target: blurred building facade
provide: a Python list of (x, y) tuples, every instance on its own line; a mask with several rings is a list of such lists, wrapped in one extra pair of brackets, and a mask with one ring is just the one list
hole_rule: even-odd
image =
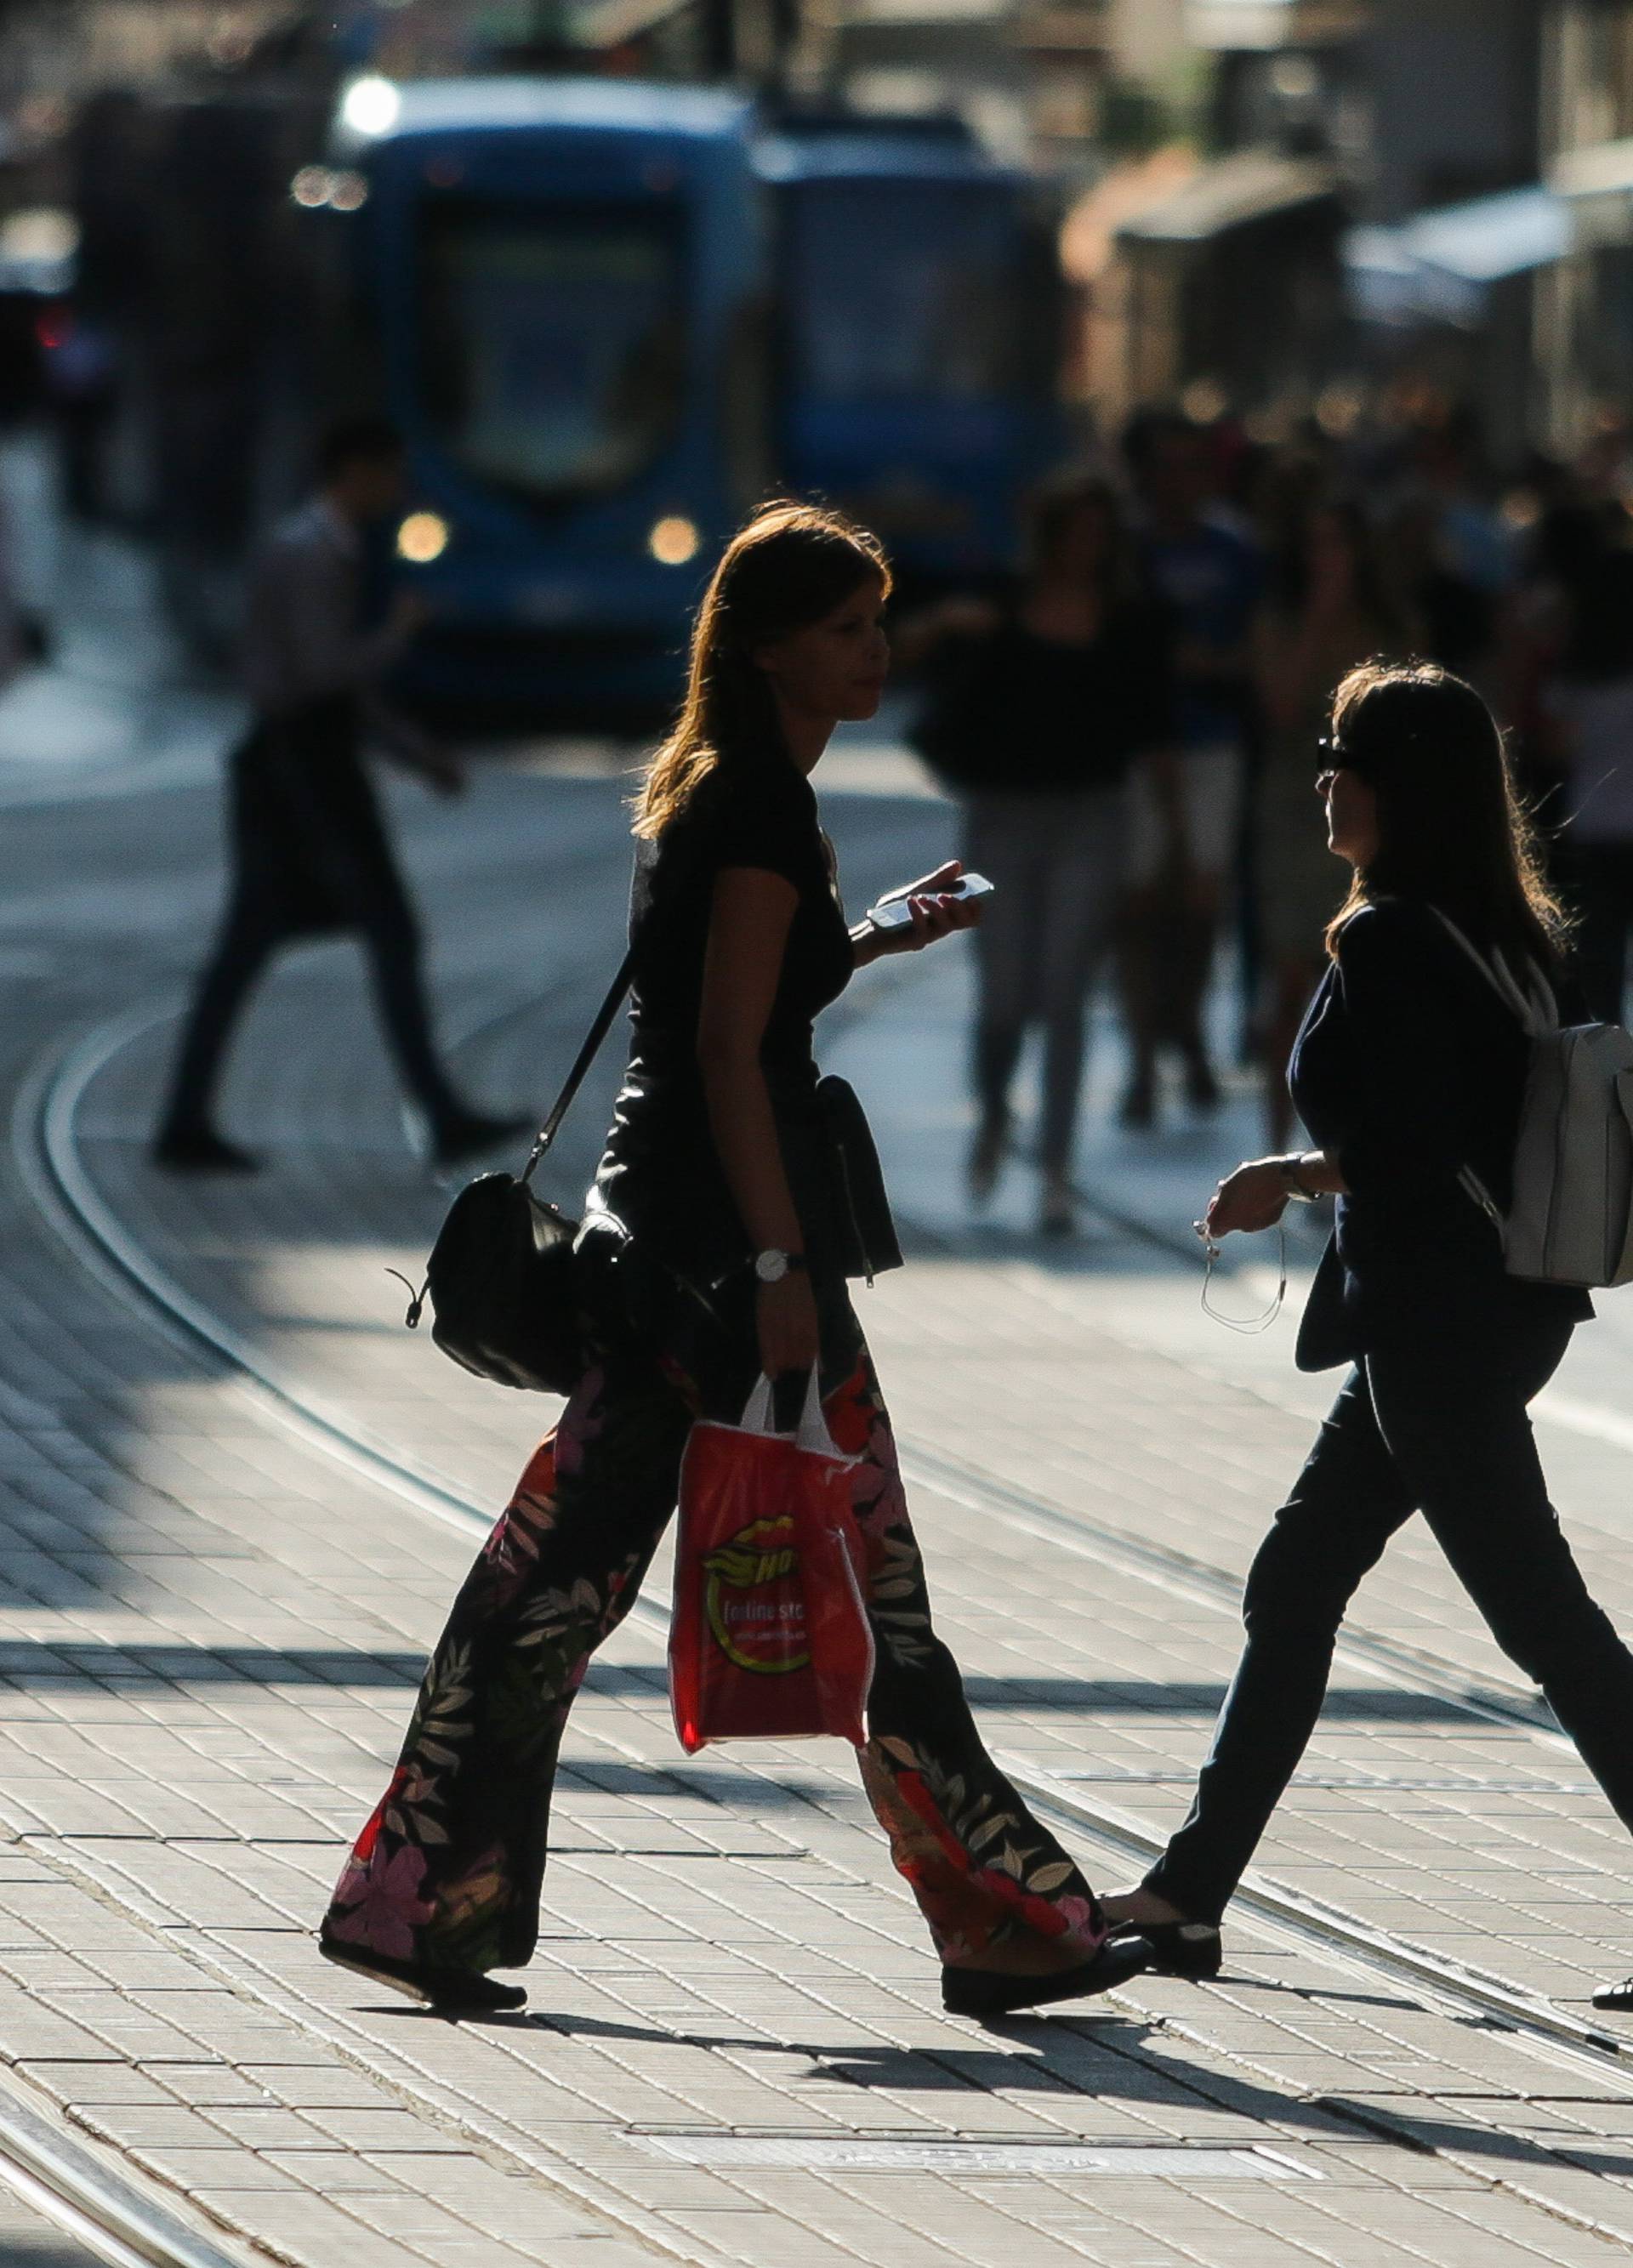
[(1062, 251), (1078, 307), (1068, 357), (1068, 390), (1106, 423), (1156, 395), (1223, 401), (1265, 420), (1303, 415), (1336, 384), (1415, 384), (1473, 401), (1497, 457), (1517, 459), (1528, 439), (1573, 446), (1633, 390), (1633, 0), (336, 0), (322, 10), (288, 0), (12, 0), (0, 10), (0, 211), (68, 195), (75, 107), (104, 90), (231, 79), (250, 56), (270, 56), (321, 100), (349, 70), (419, 77), (480, 69), (583, 67), (660, 77), (731, 77), (883, 110), (961, 112), (1006, 159), (1031, 164), (1056, 184), (1068, 213)]

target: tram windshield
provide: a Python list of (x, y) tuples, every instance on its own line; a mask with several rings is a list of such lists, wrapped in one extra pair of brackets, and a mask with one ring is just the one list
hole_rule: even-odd
[(471, 475), (541, 504), (565, 504), (614, 491), (640, 475), (664, 449), (678, 421), (683, 395), (683, 250), (678, 214), (648, 208), (501, 204), (440, 197), (425, 210), (419, 316), (426, 405), (451, 455)]
[(973, 402), (1038, 391), (1047, 361), (1041, 342), (1036, 253), (1013, 197), (982, 186), (938, 182), (842, 180), (802, 182), (789, 201), (788, 249), (794, 285), (790, 293), (790, 359), (798, 391), (834, 405), (905, 401)]

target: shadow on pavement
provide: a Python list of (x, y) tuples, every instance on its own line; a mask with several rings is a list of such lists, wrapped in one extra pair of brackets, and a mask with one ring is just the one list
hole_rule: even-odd
[[(103, 1678), (126, 1690), (144, 1682), (184, 1686), (190, 1683), (330, 1684), (350, 1688), (419, 1684), (427, 1660), (424, 1653), (255, 1647), (184, 1648), (80, 1642), (78, 1638), (56, 1643), (0, 1639), (0, 1682), (21, 1686), (73, 1675)], [(1011, 1679), (972, 1675), (963, 1681), (971, 1705), (983, 1710), (1059, 1710), (1096, 1714), (1164, 1712), (1214, 1718), (1223, 1702), (1227, 1687), (1213, 1682), (1099, 1680), (1024, 1675)], [(1468, 1709), (1455, 1698), (1408, 1691), (1337, 1686), (1328, 1689), (1322, 1709), (1326, 1717), (1379, 1722), (1468, 1724)], [(665, 1673), (659, 1668), (598, 1661), (592, 1665), (586, 1690), (610, 1695), (651, 1697), (665, 1690)], [(656, 1767), (624, 1764), (586, 1766), (600, 1786), (646, 1786)]]

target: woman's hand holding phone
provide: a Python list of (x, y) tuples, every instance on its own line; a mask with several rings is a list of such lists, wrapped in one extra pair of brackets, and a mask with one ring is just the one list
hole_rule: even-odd
[[(884, 895), (870, 910), (868, 921), (854, 935), (859, 963), (885, 954), (918, 951), (957, 932), (972, 927), (981, 919), (981, 899), (991, 892), (992, 885), (978, 875), (966, 875), (961, 860), (954, 858), (917, 881)], [(879, 919), (890, 909), (890, 918)]]

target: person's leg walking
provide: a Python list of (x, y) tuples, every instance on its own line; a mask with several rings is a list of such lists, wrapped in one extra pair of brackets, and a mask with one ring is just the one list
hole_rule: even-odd
[(1187, 1099), (1194, 1108), (1210, 1108), (1218, 1101), (1218, 1089), (1210, 1058), (1206, 1027), (1207, 1009), (1219, 926), (1229, 909), (1237, 872), (1244, 760), (1239, 749), (1223, 745), (1186, 751), (1180, 760), (1192, 874), (1182, 902), (1177, 905), (1170, 939), (1169, 1035), (1186, 1059)]
[(1587, 1589), (1549, 1499), (1526, 1404), (1556, 1368), (1570, 1335), (1565, 1325), (1516, 1347), (1495, 1344), (1474, 1351), (1443, 1339), (1437, 1349), (1415, 1344), (1369, 1355), (1367, 1373), (1378, 1422), (1401, 1474), (1450, 1563), (1504, 1652), (1539, 1686), (1623, 1823), (1633, 1830), (1633, 1655)]
[(972, 1194), (980, 1200), (989, 1194), (1007, 1145), (1010, 1117), (1010, 1091), (1029, 1020), (1035, 1011), (1039, 930), (1035, 872), (1035, 835), (1025, 799), (986, 794), (972, 799), (966, 816), (963, 855), (967, 866), (986, 875), (995, 886), (976, 934), (977, 998), (972, 1064), (979, 1124), (969, 1167)]
[(525, 1964), (534, 1949), (551, 1793), (565, 1723), (592, 1655), (628, 1610), (676, 1501), (679, 1467), (693, 1412), (685, 1395), (654, 1363), (588, 1373), (523, 1474), (513, 1501), (471, 1569), (431, 1660), (395, 1771), (344, 1869), (321, 1934), (337, 1949), (465, 1973)]
[(359, 909), (359, 924), (381, 1019), (402, 1083), (425, 1112), (436, 1139), (462, 1117), (463, 1108), (436, 1050), (425, 983), (418, 924), (403, 889), (375, 886), (363, 897)]
[(1122, 867), (1124, 797), (1118, 790), (1051, 800), (1054, 850), (1043, 872), (1040, 986), (1045, 1039), (1040, 1159), (1046, 1182), (1069, 1175), (1075, 1146), (1086, 1046), (1085, 1024), (1094, 974), (1112, 935)]
[(1035, 1817), (986, 1752), (969, 1709), (957, 1662), (934, 1631), (923, 1565), (911, 1524), (889, 1419), (868, 1351), (854, 1317), (846, 1311), (840, 1344), (848, 1339), (848, 1371), (824, 1400), (831, 1432), (839, 1447), (856, 1458), (852, 1499), (866, 1546), (868, 1609), (878, 1658), (868, 1709), (868, 1742), (859, 1758), (866, 1793), (890, 1841), (893, 1862), (911, 1886), (944, 1964), (1028, 1975), (1072, 1967), (1094, 1958), (1106, 1934), (1098, 1902), (1072, 1859)]
[(1156, 1122), (1157, 1051), (1161, 1005), (1160, 962), (1167, 907), (1164, 874), (1168, 863), (1166, 828), (1149, 769), (1142, 763), (1131, 773), (1126, 792), (1123, 880), (1116, 921), (1117, 981), (1127, 1037), (1129, 1077), (1119, 1112), (1124, 1123), (1143, 1129)]
[(1307, 1747), (1325, 1697), (1336, 1635), (1353, 1593), (1413, 1510), (1410, 1498), (1378, 1429), (1363, 1374), (1357, 1371), (1345, 1382), (1299, 1477), (1254, 1559), (1243, 1599), (1246, 1644), (1221, 1711), (1190, 1812), (1142, 1885), (1193, 1921), (1217, 1923)]
[(211, 1134), (215, 1091), (233, 1027), (252, 989), (278, 943), (278, 930), (268, 913), (251, 895), (237, 889), (230, 903), (211, 955), (200, 977), (174, 1066), (158, 1136), (159, 1148)]

